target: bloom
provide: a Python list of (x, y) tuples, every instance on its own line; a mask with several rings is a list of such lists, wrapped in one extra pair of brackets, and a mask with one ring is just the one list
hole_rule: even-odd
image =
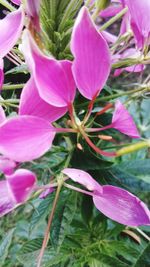
[[(69, 110), (70, 116), (72, 120), (72, 127), (82, 135), (90, 146), (98, 153), (107, 156), (115, 156), (115, 152), (105, 152), (96, 147), (85, 133), (83, 127), (75, 121), (72, 106), (75, 97), (76, 89), (76, 85), (82, 95), (91, 100), (91, 104), (88, 115), (84, 122), (85, 125), (92, 109), (92, 105), (96, 97), (102, 89), (109, 75), (111, 61), (108, 46), (102, 35), (98, 32), (93, 23), (88, 12), (87, 8), (83, 7), (80, 11), (74, 26), (71, 39), (71, 49), (74, 56), (74, 61), (64, 60), (57, 60), (51, 56), (47, 56), (39, 48), (28, 30), (25, 30), (23, 36), (23, 51), (26, 61), (31, 72), (31, 77), (24, 88), (21, 97), (19, 109), (19, 116), (8, 119), (0, 126), (0, 152), (10, 159), (20, 162), (36, 159), (44, 154), (51, 146), (56, 132), (62, 130), (54, 128), (51, 123), (61, 117)], [(101, 129), (114, 127), (125, 133), (125, 127), (121, 126), (121, 116), (125, 114), (125, 110), (121, 114), (119, 121), (117, 115), (123, 107), (119, 106), (115, 115), (117, 121), (113, 120), (112, 124)], [(132, 123), (132, 135), (136, 131), (136, 127), (133, 128), (134, 123)], [(64, 129), (66, 132), (72, 129)], [(130, 130), (126, 133), (130, 136)], [(128, 117), (128, 122), (132, 120)]]
[[(102, 186), (93, 179), (87, 172), (76, 169), (71, 168), (67, 168), (61, 171), (74, 181), (82, 185), (93, 192), (89, 194), (93, 197), (94, 204), (98, 210), (111, 219), (123, 224), (131, 226), (148, 225), (150, 224), (150, 212), (147, 207), (142, 201), (132, 194), (125, 190), (115, 186), (107, 185)], [(86, 191), (83, 192), (86, 193)]]

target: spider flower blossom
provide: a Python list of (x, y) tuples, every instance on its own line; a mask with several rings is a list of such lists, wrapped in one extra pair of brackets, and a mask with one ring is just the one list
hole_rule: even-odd
[(111, 60), (108, 46), (102, 35), (96, 29), (91, 19), (87, 9), (84, 7), (80, 10), (73, 29), (71, 40), (71, 49), (74, 56), (74, 60), (73, 63), (67, 60), (61, 60), (59, 61), (51, 57), (45, 56), (39, 49), (27, 30), (24, 34), (23, 41), (23, 49), (26, 60), (34, 78), (41, 97), (50, 104), (61, 107), (64, 106), (68, 106), (74, 101), (76, 84), (82, 95), (89, 99), (92, 99), (99, 94), (105, 83), (110, 72)]
[[(3, 122), (0, 128), (0, 152), (7, 157), (18, 162), (28, 161), (40, 157), (51, 147), (55, 134), (56, 130), (51, 123), (62, 116), (67, 111), (74, 100), (76, 90), (75, 81), (81, 94), (87, 98), (93, 100), (99, 93), (107, 80), (110, 70), (110, 55), (107, 43), (102, 36), (96, 29), (91, 19), (87, 9), (84, 6), (80, 11), (74, 26), (71, 41), (71, 49), (75, 58), (73, 62), (66, 60), (61, 60), (59, 61), (51, 57), (45, 56), (40, 50), (27, 30), (24, 32), (23, 41), (23, 49), (27, 63), (31, 71), (32, 78), (28, 82), (23, 90), (20, 103), (19, 112), (19, 116), (7, 120)], [(121, 123), (121, 116), (119, 121), (117, 117), (117, 122), (112, 121), (115, 129), (122, 127), (117, 125)], [(129, 132), (127, 129), (127, 135)]]
[(150, 8), (150, 1), (148, 0), (142, 0), (144, 1), (138, 0), (125, 0), (125, 4), (128, 6), (130, 15), (131, 17), (131, 26), (134, 33), (135, 37), (137, 41), (137, 44), (139, 48), (143, 48), (145, 43), (147, 43), (149, 42), (150, 32), (150, 22), (149, 18)]
[(0, 217), (8, 213), (14, 209), (18, 206), (26, 201), (32, 192), (35, 184), (36, 182), (36, 177), (34, 173), (25, 169), (19, 169), (10, 175), (6, 175), (6, 180), (1, 180), (0, 183)]
[[(150, 213), (146, 205), (139, 199), (135, 196), (129, 192), (125, 190), (115, 186), (107, 185), (102, 186), (97, 182), (86, 172), (78, 169), (67, 168), (61, 171), (74, 181), (82, 185), (93, 193), (84, 191), (83, 192), (88, 194), (92, 196), (94, 204), (98, 210), (102, 212), (105, 215), (113, 220), (126, 225), (131, 226), (150, 225)], [(78, 188), (75, 189), (78, 191)], [(83, 190), (79, 190), (79, 192)]]

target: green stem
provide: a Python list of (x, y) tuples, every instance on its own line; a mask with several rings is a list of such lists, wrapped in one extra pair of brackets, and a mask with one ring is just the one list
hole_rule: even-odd
[(22, 84), (12, 84), (10, 85), (8, 84), (9, 85), (5, 84), (3, 85), (2, 90), (9, 90), (22, 89), (23, 88), (25, 84), (24, 83)]
[(1, 100), (0, 98), (0, 104), (10, 104), (8, 103), (13, 104), (18, 104), (19, 103), (19, 99), (11, 99), (3, 100), (5, 99)]
[[(135, 93), (145, 91), (143, 90), (149, 91), (150, 89), (150, 88), (142, 87), (144, 88), (138, 88), (124, 92), (115, 94), (110, 96), (102, 97), (97, 98), (95, 101), (95, 103), (98, 103), (99, 102), (111, 100), (116, 98), (128, 95), (131, 95)], [(86, 106), (89, 102), (85, 102), (85, 103), (77, 105), (78, 109), (80, 107), (82, 107)]]
[(13, 7), (10, 3), (5, 0), (0, 0), (0, 4), (7, 8), (7, 9), (11, 11), (15, 11), (16, 10), (15, 7)]
[(55, 197), (52, 208), (48, 221), (47, 227), (45, 233), (43, 242), (41, 250), (39, 256), (38, 260), (37, 267), (40, 267), (42, 262), (42, 259), (44, 254), (45, 248), (46, 248), (49, 236), (49, 234), (52, 222), (54, 215), (54, 214), (56, 207), (59, 196), (61, 189), (61, 188), (63, 184), (63, 179), (59, 179), (61, 180), (58, 180), (58, 186), (57, 188)]
[(129, 145), (131, 146), (124, 147), (120, 149), (116, 152), (116, 156), (120, 156), (131, 153), (137, 151), (141, 149), (150, 147), (150, 141), (148, 140), (146, 141), (139, 142), (137, 143)]
[(145, 234), (142, 230), (137, 227), (135, 229), (146, 239), (150, 242), (150, 237)]
[(104, 24), (101, 26), (99, 30), (102, 31), (106, 30), (106, 29), (119, 19), (128, 11), (128, 9), (126, 6), (125, 8), (121, 10), (118, 14), (113, 17)]

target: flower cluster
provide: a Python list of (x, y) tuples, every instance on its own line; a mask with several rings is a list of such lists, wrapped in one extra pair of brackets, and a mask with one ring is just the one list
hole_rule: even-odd
[[(18, 115), (11, 118), (6, 118), (3, 109), (0, 110), (0, 152), (2, 155), (0, 161), (0, 168), (6, 175), (6, 180), (0, 182), (0, 216), (4, 215), (25, 201), (36, 188), (35, 186), (36, 180), (35, 174), (27, 170), (22, 169), (14, 170), (20, 163), (36, 159), (38, 158), (51, 148), (56, 133), (61, 132), (71, 132), (80, 135), (96, 153), (107, 157), (117, 156), (117, 152), (107, 152), (102, 150), (93, 143), (88, 135), (92, 132), (97, 132), (113, 128), (132, 138), (139, 138), (140, 136), (133, 119), (125, 107), (119, 100), (115, 103), (112, 121), (109, 125), (99, 128), (89, 128), (88, 125), (95, 100), (99, 95), (107, 80), (111, 70), (111, 64), (116, 61), (119, 57), (124, 58), (125, 54), (117, 55), (112, 55), (106, 40), (106, 32), (100, 33), (96, 27), (87, 8), (82, 7), (76, 19), (72, 32), (70, 48), (73, 56), (73, 61), (65, 60), (57, 60), (53, 56), (48, 54), (42, 44), (40, 33), (39, 11), (40, 1), (27, 1), (25, 8), (21, 5), (18, 10), (10, 13), (0, 22), (2, 30), (0, 40), (0, 55), (2, 60), (16, 43), (23, 30), (21, 48), (23, 54), (31, 76), (22, 91), (19, 106)], [(112, 219), (120, 223), (132, 226), (142, 225), (146, 225), (150, 223), (150, 214), (145, 204), (132, 194), (120, 188), (112, 186), (102, 186), (95, 181), (90, 175), (80, 170), (66, 168), (61, 172), (68, 176), (74, 181), (86, 187), (89, 191), (87, 191), (74, 187), (72, 189), (91, 195), (96, 208)], [(127, 16), (128, 21), (133, 29), (137, 43), (140, 48), (148, 41), (149, 34), (146, 27), (143, 19), (142, 24), (137, 24), (139, 14), (133, 12), (131, 1), (124, 0), (118, 3), (120, 11), (125, 4), (130, 8), (123, 21), (124, 25)], [(89, 100), (89, 104), (87, 112), (82, 121), (78, 117), (73, 105), (76, 95), (76, 87), (82, 96)], [(70, 119), (69, 128), (58, 128), (54, 127), (53, 122), (54, 122), (68, 112)], [(109, 103), (106, 107), (98, 112), (96, 116), (103, 114), (107, 110), (114, 107)], [(101, 12), (102, 16), (109, 16), (114, 9), (112, 4), (112, 11), (110, 8)], [(0, 84), (2, 87), (3, 79), (3, 62), (0, 66)], [(19, 5), (21, 1), (12, 1)], [(25, 17), (29, 19), (25, 25)], [(69, 189), (71, 185), (66, 184)], [(136, 69), (144, 67), (139, 66)]]

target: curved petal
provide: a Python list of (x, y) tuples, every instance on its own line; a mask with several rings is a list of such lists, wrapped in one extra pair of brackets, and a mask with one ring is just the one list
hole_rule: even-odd
[(24, 169), (18, 169), (12, 174), (8, 176), (6, 176), (8, 185), (9, 185), (10, 189), (12, 192), (15, 199), (17, 203), (21, 203), (25, 201), (29, 196), (31, 193), (36, 182), (36, 175), (32, 172), (28, 170)]
[(0, 124), (4, 122), (6, 120), (6, 116), (4, 111), (1, 105), (0, 107)]
[(133, 138), (140, 138), (140, 136), (138, 132), (137, 128), (134, 122), (132, 117), (123, 105), (119, 100), (117, 100), (115, 106), (115, 110), (113, 114), (112, 123), (112, 127), (125, 134)]
[(114, 16), (118, 14), (123, 8), (121, 5), (115, 5), (113, 6), (114, 5), (110, 6), (100, 12), (100, 16), (103, 18), (113, 17)]
[(71, 69), (72, 65), (71, 61), (65, 60), (61, 60), (59, 61), (55, 59), (45, 56), (39, 49), (28, 31), (25, 31), (23, 37), (23, 51), (28, 65), (31, 70), (38, 89), (40, 95), (43, 100), (52, 105), (59, 107), (64, 107), (69, 105), (73, 102), (75, 95), (75, 84), (72, 73)]
[(0, 152), (7, 157), (14, 160), (14, 161), (21, 162), (29, 161), (37, 158), (41, 156), (51, 147), (55, 134), (54, 129), (49, 123), (49, 122), (38, 117), (31, 116), (27, 116), (19, 116), (8, 120), (1, 125), (0, 130)]
[(87, 8), (83, 7), (80, 11), (75, 23), (72, 34), (71, 43), (71, 50), (74, 56), (73, 68), (73, 72), (76, 83), (79, 90), (82, 95), (88, 99), (93, 99), (101, 90), (105, 84), (109, 75), (110, 71), (110, 66), (111, 66), (109, 49), (107, 43), (103, 37), (102, 34), (97, 31), (92, 21), (88, 12)]
[(145, 204), (141, 201), (137, 197), (125, 190), (117, 187), (106, 185), (107, 186), (103, 186), (103, 193), (100, 195), (95, 195), (93, 198), (94, 203), (97, 209), (99, 210), (105, 215), (113, 220), (114, 220), (122, 224), (128, 225), (130, 226), (149, 225), (150, 223), (150, 213), (148, 209)]
[(17, 165), (14, 161), (6, 157), (2, 156), (0, 156), (0, 171), (4, 173), (5, 174), (9, 175), (13, 173), (14, 169)]
[(19, 115), (31, 115), (43, 118), (44, 119), (49, 120), (49, 122), (52, 122), (63, 116), (67, 111), (67, 107), (56, 107), (49, 104), (42, 99), (39, 95), (38, 90), (35, 83), (33, 78), (31, 77), (23, 89), (21, 95), (19, 109)]
[(8, 213), (15, 208), (17, 204), (10, 190), (9, 189), (7, 182), (8, 181), (0, 181), (0, 217), (1, 217), (6, 214)]
[(30, 171), (23, 169), (19, 169), (21, 170), (18, 170), (13, 174), (10, 176), (6, 176), (7, 180), (3, 181), (0, 181), (0, 217), (8, 213), (14, 209), (20, 204), (26, 201), (30, 194), (32, 193), (33, 187), (36, 181), (36, 177), (35, 174)]
[(79, 169), (69, 168), (65, 168), (62, 172), (65, 174), (74, 181), (86, 187), (88, 190), (93, 191), (97, 191), (102, 192), (102, 186), (91, 177), (93, 176), (91, 176), (86, 172)]
[(132, 21), (135, 23), (139, 31), (143, 36), (143, 37), (147, 38), (149, 36), (150, 30), (150, 22), (149, 18), (150, 8), (150, 1), (146, 0), (137, 0), (135, 1), (131, 0), (125, 0), (126, 5), (128, 6)]
[(17, 5), (20, 5), (21, 4), (21, 0), (12, 0), (10, 1)]
[(16, 11), (12, 12), (7, 15), (4, 19), (0, 20), (0, 27), (1, 31), (0, 36), (0, 56), (1, 58), (5, 56), (12, 48), (16, 43), (19, 37), (20, 37), (24, 22), (24, 14), (21, 7)]

